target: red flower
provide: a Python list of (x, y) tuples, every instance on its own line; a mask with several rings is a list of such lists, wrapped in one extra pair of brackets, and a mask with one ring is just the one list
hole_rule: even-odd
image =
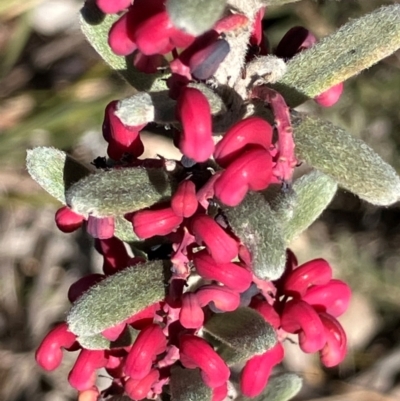
[(196, 215), (193, 219), (191, 227), (193, 234), (196, 238), (196, 241), (200, 244), (204, 244), (214, 260), (218, 263), (228, 263), (238, 255), (238, 244), (235, 239), (230, 236), (221, 226), (216, 223), (214, 219), (207, 215)]
[(96, 0), (97, 5), (100, 9), (102, 11), (105, 13), (110, 14), (118, 13), (118, 12), (122, 11), (130, 6), (132, 0)]
[(226, 364), (222, 359), (207, 342), (203, 339), (194, 335), (188, 334), (180, 336), (180, 362), (188, 369), (200, 368), (202, 377), (206, 385), (212, 388), (216, 388), (225, 384), (229, 378), (230, 374), (230, 370)]
[(133, 214), (132, 220), (133, 229), (137, 236), (141, 238), (150, 238), (157, 235), (167, 235), (179, 227), (183, 220), (183, 217), (176, 215), (170, 206), (159, 210), (142, 210)]
[(130, 13), (128, 12), (122, 16), (114, 23), (109, 32), (108, 37), (108, 44), (113, 52), (117, 55), (121, 56), (125, 56), (130, 54), (134, 52), (137, 48), (136, 43), (130, 38), (129, 33), (131, 19), (130, 18)]
[(151, 390), (152, 386), (158, 381), (160, 374), (158, 370), (152, 370), (149, 374), (140, 380), (135, 380), (131, 378), (127, 380), (124, 387), (127, 394), (132, 400), (138, 401), (146, 398), (146, 397)]
[(285, 306), (281, 318), (281, 326), (286, 332), (298, 334), (299, 336), (299, 345), (302, 350), (307, 353), (313, 353), (322, 349), (326, 343), (326, 337), (324, 333), (324, 327), (316, 311), (307, 303), (304, 301), (291, 300)]
[(326, 313), (322, 313), (319, 315), (324, 326), (327, 341), (324, 347), (321, 349), (320, 354), (321, 362), (327, 367), (332, 367), (337, 365), (343, 361), (345, 357), (347, 350), (347, 338), (342, 326), (340, 324), (334, 317)]
[(210, 107), (207, 99), (202, 92), (197, 89), (185, 86), (182, 90), (177, 102), (177, 118), (181, 121), (183, 128), (179, 145), (180, 149), (184, 155), (198, 162), (205, 162), (212, 154), (214, 150), (214, 142), (212, 138), (211, 113)]
[(76, 336), (68, 330), (67, 324), (63, 322), (50, 331), (43, 340), (36, 352), (35, 357), (36, 361), (40, 367), (47, 371), (51, 371), (56, 369), (61, 364), (63, 356), (62, 348), (68, 349), (72, 349), (76, 343)]
[(65, 233), (69, 233), (75, 231), (81, 227), (84, 220), (83, 216), (76, 213), (66, 206), (63, 206), (56, 212), (55, 217), (55, 221), (57, 226), (59, 230)]
[(314, 98), (315, 101), (321, 106), (325, 107), (329, 107), (337, 103), (340, 98), (343, 91), (344, 86), (343, 82), (340, 83), (336, 85), (335, 85), (319, 95)]
[(167, 346), (167, 341), (162, 329), (158, 324), (152, 324), (151, 325), (142, 330), (136, 339), (127, 357), (124, 370), (126, 374), (135, 380), (140, 380), (146, 377), (150, 372), (155, 357), (165, 351)]
[(271, 145), (273, 131), (271, 125), (266, 121), (258, 117), (249, 117), (233, 125), (226, 133), (222, 139), (218, 143), (215, 148), (214, 157), (220, 166), (225, 168), (237, 158), (245, 150), (247, 145), (258, 145), (268, 150)]
[(114, 233), (114, 217), (106, 217), (100, 218), (89, 215), (88, 220), (87, 228), (87, 232), (94, 238), (103, 239), (108, 239), (113, 237)]
[(256, 397), (263, 391), (267, 384), (270, 375), (274, 366), (278, 364), (283, 360), (284, 354), (284, 350), (281, 344), (277, 343), (274, 347), (262, 354), (252, 357), (246, 364), (241, 373), (240, 384), (241, 393), (247, 397)]
[(197, 294), (188, 292), (182, 295), (182, 306), (179, 315), (179, 321), (181, 322), (182, 326), (188, 329), (199, 329), (203, 325), (204, 319), (204, 313), (201, 307)]
[(314, 259), (294, 269), (287, 277), (284, 282), (283, 287), (284, 293), (291, 296), (302, 297), (310, 286), (315, 285), (327, 284), (332, 279), (332, 270), (328, 262), (323, 259)]
[(171, 207), (175, 214), (179, 216), (187, 218), (192, 216), (196, 212), (198, 205), (196, 194), (196, 188), (194, 183), (190, 180), (186, 180), (181, 182), (178, 187), (171, 200)]
[(196, 295), (200, 306), (204, 307), (212, 302), (215, 307), (220, 311), (224, 311), (226, 312), (236, 310), (240, 305), (240, 297), (239, 293), (222, 286), (214, 285), (204, 285), (197, 290)]
[(250, 271), (232, 262), (224, 263), (218, 263), (208, 254), (206, 250), (202, 250), (194, 255), (193, 259), (197, 272), (204, 278), (208, 280), (214, 280), (219, 282), (231, 289), (240, 292), (247, 290), (250, 286), (252, 281), (252, 275)]

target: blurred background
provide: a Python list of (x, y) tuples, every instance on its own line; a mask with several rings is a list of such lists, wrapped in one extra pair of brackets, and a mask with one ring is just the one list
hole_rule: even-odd
[[(63, 319), (69, 306), (66, 295), (69, 286), (81, 276), (99, 268), (100, 262), (88, 237), (80, 232), (68, 235), (57, 231), (54, 222), (54, 213), (60, 205), (29, 178), (24, 165), (26, 149), (39, 145), (54, 146), (69, 152), (81, 161), (89, 163), (97, 156), (105, 156), (105, 149), (100, 132), (105, 105), (110, 101), (132, 94), (132, 90), (99, 59), (80, 33), (77, 16), (83, 0), (1, 0), (0, 5), (0, 322), (0, 401), (67, 401), (76, 399), (76, 395), (67, 382), (67, 374), (76, 356), (67, 356), (61, 368), (50, 374), (39, 371), (34, 362), (34, 350), (53, 323)], [(334, 266), (336, 276), (349, 282), (354, 292), (351, 308), (341, 319), (349, 338), (349, 354), (345, 362), (336, 369), (323, 369), (315, 357), (300, 353), (295, 345), (287, 344), (285, 368), (304, 376), (305, 385), (297, 400), (342, 401), (387, 401), (400, 399), (400, 210), (398, 204), (385, 208), (377, 208), (360, 201), (351, 194), (340, 191), (324, 215), (292, 245), (301, 263), (317, 256), (325, 258)], [(339, 103), (330, 109), (320, 109), (311, 100), (300, 109), (322, 116), (363, 139), (400, 173), (400, 51), (361, 74), (346, 82), (344, 93)], [(323, 1), (304, 0), (291, 5), (267, 10), (263, 25), (273, 48), (287, 30), (296, 25), (304, 25), (319, 38), (328, 35), (350, 19), (363, 15), (384, 4), (400, 3), (396, 1), (369, 0)], [(146, 140), (151, 151), (158, 153), (163, 141), (149, 134)]]

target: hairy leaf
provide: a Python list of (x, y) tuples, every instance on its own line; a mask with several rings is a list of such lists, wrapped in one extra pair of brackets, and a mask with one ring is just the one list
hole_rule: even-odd
[(175, 365), (171, 371), (170, 388), (173, 401), (211, 401), (212, 397), (212, 390), (210, 387), (206, 386), (203, 380), (199, 369), (184, 369)]

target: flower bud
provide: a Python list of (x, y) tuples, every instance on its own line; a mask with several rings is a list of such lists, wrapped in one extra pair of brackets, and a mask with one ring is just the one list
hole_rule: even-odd
[(142, 210), (135, 213), (133, 215), (132, 221), (133, 229), (137, 236), (141, 238), (150, 238), (157, 235), (167, 235), (179, 227), (183, 220), (183, 217), (176, 215), (170, 206), (159, 210)]
[(230, 236), (214, 219), (207, 215), (196, 215), (193, 219), (191, 229), (199, 244), (204, 244), (214, 260), (218, 263), (228, 263), (238, 255), (238, 244), (235, 239)]
[(73, 303), (85, 292), (91, 287), (105, 278), (105, 275), (96, 273), (85, 276), (81, 278), (71, 285), (68, 291), (68, 298), (71, 303)]
[(74, 212), (67, 206), (63, 206), (56, 212), (55, 219), (56, 224), (59, 230), (65, 233), (69, 233), (75, 231), (81, 227), (85, 217)]
[(292, 28), (288, 31), (286, 33), (279, 43), (275, 52), (276, 56), (281, 58), (288, 59), (292, 58), (296, 54), (313, 46), (317, 41), (316, 37), (308, 30), (305, 27), (297, 26)]
[(247, 145), (258, 145), (268, 150), (271, 145), (273, 131), (271, 125), (266, 121), (258, 117), (249, 117), (233, 125), (226, 133), (222, 139), (218, 143), (215, 148), (214, 157), (217, 162), (220, 166), (225, 168), (237, 158), (245, 150)]
[(67, 324), (64, 322), (58, 325), (49, 332), (43, 340), (36, 352), (35, 357), (37, 364), (43, 369), (47, 371), (55, 370), (61, 363), (63, 357), (62, 348), (70, 349), (76, 341), (76, 336), (68, 330)]
[(151, 324), (151, 325), (142, 330), (136, 339), (127, 357), (124, 372), (134, 380), (140, 380), (146, 377), (150, 373), (153, 361), (157, 355), (165, 351), (167, 346), (167, 341), (161, 327), (155, 324)]
[(324, 333), (324, 327), (316, 311), (307, 303), (303, 301), (291, 300), (285, 306), (281, 318), (281, 323), (282, 329), (290, 333), (299, 334), (299, 345), (302, 350), (307, 353), (313, 353), (322, 349), (326, 342), (326, 336)]
[(179, 147), (184, 155), (198, 162), (205, 162), (212, 154), (214, 150), (214, 142), (212, 138), (212, 131), (211, 110), (207, 99), (203, 93), (197, 89), (189, 87), (185, 87), (181, 92), (177, 104), (177, 115), (182, 124), (183, 129), (180, 140)]
[(315, 101), (321, 106), (325, 107), (329, 107), (337, 103), (340, 98), (343, 91), (344, 86), (343, 82), (340, 83), (336, 85), (335, 85), (319, 95), (314, 98)]
[(212, 388), (216, 388), (225, 384), (229, 378), (230, 374), (230, 370), (226, 364), (222, 359), (207, 342), (203, 339), (194, 335), (188, 334), (180, 336), (180, 362), (188, 369), (200, 368), (202, 377), (206, 385)]
[(193, 261), (197, 271), (204, 279), (217, 281), (223, 284), (227, 287), (235, 291), (241, 292), (245, 291), (249, 288), (252, 281), (252, 275), (250, 271), (234, 263), (229, 262), (227, 263), (218, 263), (208, 254), (206, 250), (202, 250), (194, 255)]
[(126, 56), (134, 52), (137, 48), (135, 42), (130, 38), (129, 33), (130, 26), (129, 25), (129, 13), (127, 13), (122, 16), (114, 23), (109, 32), (108, 37), (108, 44), (113, 52), (114, 53), (119, 56)]

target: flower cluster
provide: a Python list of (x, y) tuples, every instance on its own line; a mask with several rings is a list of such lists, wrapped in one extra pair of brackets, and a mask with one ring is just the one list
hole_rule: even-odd
[[(97, 251), (104, 257), (103, 274), (93, 274), (82, 278), (71, 286), (68, 296), (72, 304), (129, 268), (139, 270), (151, 259), (168, 261), (172, 274), (169, 279), (165, 297), (149, 303), (140, 311), (101, 331), (101, 338), (112, 346), (86, 346), (88, 340), (73, 333), (67, 323), (60, 323), (45, 338), (37, 351), (36, 358), (39, 365), (49, 371), (57, 368), (62, 360), (63, 350), (80, 352), (69, 376), (69, 383), (80, 392), (79, 400), (97, 400), (101, 395), (95, 384), (98, 370), (104, 367), (110, 378), (110, 387), (100, 392), (103, 398), (124, 394), (134, 400), (155, 399), (166, 391), (177, 368), (198, 371), (212, 401), (223, 401), (226, 397), (233, 363), (219, 351), (217, 342), (202, 334), (207, 322), (219, 315), (247, 308), (264, 318), (263, 330), (271, 329), (274, 346), (261, 345), (261, 350), (241, 356), (240, 390), (245, 396), (255, 397), (265, 389), (273, 368), (284, 358), (283, 343), (288, 333), (297, 334), (300, 348), (307, 353), (319, 352), (322, 363), (328, 367), (336, 365), (344, 359), (346, 352), (346, 335), (336, 318), (347, 309), (351, 292), (343, 281), (333, 279), (330, 265), (320, 258), (299, 266), (289, 250), (284, 275), (275, 281), (254, 274), (252, 250), (233, 228), (223, 209), (241, 204), (250, 192), (263, 191), (273, 185), (286, 188), (291, 185), (293, 171), (297, 163), (288, 108), (281, 94), (268, 87), (248, 88), (248, 99), (261, 100), (274, 113), (275, 127), (256, 115), (237, 118), (218, 142), (213, 135), (213, 115), (207, 94), (190, 84), (211, 79), (231, 50), (225, 34), (245, 29), (249, 25), (247, 63), (256, 60), (257, 56), (271, 53), (262, 31), (261, 21), (265, 11), (262, 7), (252, 16), (229, 12), (219, 18), (210, 30), (196, 36), (174, 27), (163, 0), (97, 0), (98, 7), (105, 13), (122, 13), (109, 31), (108, 44), (116, 55), (129, 56), (135, 68), (148, 74), (167, 68), (171, 72), (168, 82), (169, 97), (175, 101), (175, 143), (183, 155), (182, 160), (174, 162), (172, 171), (168, 160), (140, 160), (144, 150), (140, 135), (146, 124), (130, 125), (121, 117), (121, 102), (113, 101), (106, 107), (102, 135), (108, 144), (106, 165), (97, 167), (102, 171), (133, 169), (143, 170), (162, 169), (172, 181), (170, 196), (144, 208), (125, 210), (122, 218), (131, 224), (133, 234), (141, 241), (154, 240), (146, 255), (134, 256), (116, 233), (116, 215), (79, 212), (69, 203), (56, 213), (56, 224), (63, 232), (72, 232), (83, 225), (94, 238)], [(274, 53), (286, 60), (315, 43), (315, 38), (303, 28), (294, 28), (287, 33)], [(319, 104), (327, 106), (337, 101), (342, 89), (341, 84), (316, 98)]]

